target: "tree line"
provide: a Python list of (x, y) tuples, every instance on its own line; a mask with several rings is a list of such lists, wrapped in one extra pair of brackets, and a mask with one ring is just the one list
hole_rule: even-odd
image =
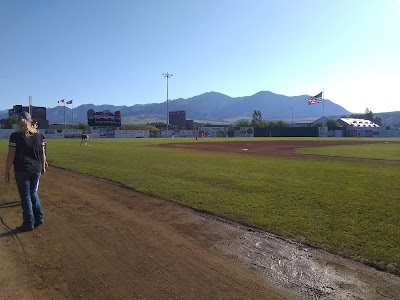
[[(249, 127), (260, 128), (287, 127), (287, 123), (282, 120), (266, 120), (262, 118), (262, 114), (260, 110), (253, 110), (252, 120), (243, 119), (239, 120), (229, 126), (232, 127)], [(366, 109), (364, 114), (352, 114), (348, 116), (342, 116), (342, 118), (348, 118), (365, 119), (375, 123), (382, 127), (383, 125), (381, 118), (374, 116), (373, 112), (367, 108)], [(151, 124), (144, 125), (130, 124), (122, 124), (121, 129), (126, 130), (148, 130), (159, 131), (159, 129)], [(11, 128), (11, 124), (16, 124), (18, 119), (18, 115), (11, 115), (6, 118), (5, 123), (7, 127)], [(89, 124), (82, 122), (73, 124), (73, 128), (87, 130), (89, 129)], [(331, 128), (336, 127), (341, 127), (337, 120), (329, 119), (327, 122), (327, 126)], [(324, 124), (315, 124), (315, 127), (320, 127)]]
[[(248, 127), (263, 128), (268, 127), (266, 128), (281, 127), (287, 127), (287, 123), (282, 120), (275, 120), (277, 121), (270, 120), (266, 120), (262, 118), (262, 114), (260, 110), (254, 110), (251, 120), (242, 119), (234, 123), (233, 125), (239, 127)], [(348, 116), (345, 115), (340, 118), (346, 118), (365, 119), (375, 123), (379, 125), (379, 126), (383, 126), (381, 118), (375, 117), (372, 111), (367, 108), (366, 109), (364, 114), (352, 114)], [(334, 119), (329, 119), (327, 122), (327, 127), (331, 128), (338, 127), (342, 127), (338, 121)], [(324, 125), (321, 123), (317, 123), (314, 127), (321, 127)]]

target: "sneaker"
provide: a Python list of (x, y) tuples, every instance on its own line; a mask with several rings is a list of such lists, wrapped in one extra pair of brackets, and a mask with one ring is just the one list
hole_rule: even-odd
[(35, 221), (35, 225), (34, 226), (35, 228), (43, 224), (44, 224), (44, 220), (37, 220), (39, 221)]

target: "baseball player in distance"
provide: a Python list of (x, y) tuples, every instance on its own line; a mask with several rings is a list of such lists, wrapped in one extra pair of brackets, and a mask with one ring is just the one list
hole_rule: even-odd
[(81, 136), (81, 140), (80, 145), (81, 147), (83, 143), (85, 146), (88, 146), (88, 142), (89, 136), (88, 134), (82, 134)]

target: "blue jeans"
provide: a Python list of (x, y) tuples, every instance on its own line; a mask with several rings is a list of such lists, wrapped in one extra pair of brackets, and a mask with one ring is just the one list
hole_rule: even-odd
[(23, 213), (23, 226), (29, 228), (33, 228), (35, 223), (43, 223), (43, 217), (42, 206), (37, 192), (41, 173), (19, 172), (15, 172), (15, 177), (18, 189), (20, 196)]

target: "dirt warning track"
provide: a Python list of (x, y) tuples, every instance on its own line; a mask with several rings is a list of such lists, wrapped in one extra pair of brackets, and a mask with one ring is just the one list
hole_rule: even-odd
[(0, 214), (1, 218), (0, 235), (0, 299), (188, 299), (294, 299), (293, 295), (263, 278), (233, 259), (221, 254), (212, 244), (217, 240), (234, 238), (190, 210), (170, 202), (146, 196), (111, 183), (59, 169), (52, 168), (41, 178), (39, 190), (45, 213), (45, 224), (30, 232), (17, 234), (11, 230), (21, 223), (21, 215), (15, 183), (8, 185), (1, 183)]

